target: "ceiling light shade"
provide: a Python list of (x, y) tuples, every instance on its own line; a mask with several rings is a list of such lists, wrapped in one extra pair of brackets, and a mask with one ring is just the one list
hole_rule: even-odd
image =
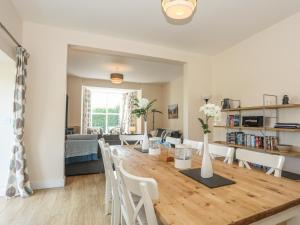
[(114, 84), (121, 84), (123, 81), (123, 74), (117, 73), (113, 73), (109, 76), (111, 77), (111, 82)]
[(185, 19), (191, 16), (193, 13), (195, 9), (197, 4), (197, 0), (162, 0), (162, 6), (167, 16), (173, 19), (178, 19), (176, 20)]

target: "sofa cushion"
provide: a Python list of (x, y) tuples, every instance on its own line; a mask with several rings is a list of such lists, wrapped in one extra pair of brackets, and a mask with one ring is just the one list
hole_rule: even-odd
[(182, 135), (180, 131), (172, 131), (171, 133), (171, 137), (177, 138), (181, 138), (182, 136)]
[(78, 134), (74, 134), (72, 135), (67, 135), (67, 139), (70, 140), (96, 140), (98, 139), (98, 135), (84, 135)]
[(166, 131), (166, 129), (158, 128), (157, 129), (156, 137), (161, 137), (164, 131)]
[(119, 137), (119, 135), (107, 134), (105, 135), (103, 135), (103, 138), (106, 140), (104, 141), (111, 140), (120, 140)]

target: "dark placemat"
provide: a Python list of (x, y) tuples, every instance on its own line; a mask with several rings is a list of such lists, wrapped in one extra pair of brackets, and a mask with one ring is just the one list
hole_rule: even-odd
[(282, 177), (283, 177), (293, 180), (300, 180), (300, 174), (298, 174), (286, 171), (282, 171)]
[(140, 147), (135, 147), (134, 149), (143, 153), (148, 153), (149, 152), (148, 148), (147, 150), (144, 150)]
[(221, 176), (214, 173), (212, 178), (202, 178), (201, 175), (201, 168), (198, 168), (196, 169), (181, 170), (180, 172), (185, 175), (201, 183), (210, 188), (215, 188), (230, 185), (235, 184), (235, 182), (226, 178)]

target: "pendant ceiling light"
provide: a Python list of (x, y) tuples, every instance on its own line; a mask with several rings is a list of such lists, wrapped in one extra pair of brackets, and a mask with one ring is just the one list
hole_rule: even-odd
[(113, 73), (109, 76), (111, 76), (111, 82), (114, 84), (121, 84), (123, 81), (123, 74), (119, 73)]
[(191, 16), (193, 13), (195, 9), (197, 4), (197, 0), (162, 0), (162, 6), (167, 16), (173, 19), (178, 19), (176, 20), (185, 19)]

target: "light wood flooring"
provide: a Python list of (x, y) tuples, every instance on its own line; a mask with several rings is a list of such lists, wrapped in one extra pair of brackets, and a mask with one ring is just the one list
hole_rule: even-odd
[(110, 216), (103, 216), (103, 201), (105, 186), (105, 179), (104, 175), (95, 174), (97, 175), (92, 175), (68, 177), (66, 181), (67, 183), (66, 188), (49, 189), (36, 191), (33, 196), (25, 199), (19, 198), (8, 200), (4, 198), (0, 198), (0, 225), (110, 225)]

